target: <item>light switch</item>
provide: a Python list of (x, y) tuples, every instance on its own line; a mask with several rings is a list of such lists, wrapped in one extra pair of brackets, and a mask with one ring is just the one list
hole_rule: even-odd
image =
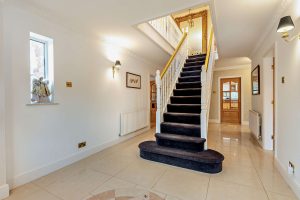
[(285, 78), (284, 75), (281, 79), (282, 84), (286, 83), (285, 82)]

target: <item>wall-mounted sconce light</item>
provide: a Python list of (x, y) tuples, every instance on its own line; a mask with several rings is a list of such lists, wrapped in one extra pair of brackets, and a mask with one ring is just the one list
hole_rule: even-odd
[(282, 33), (282, 37), (286, 42), (290, 42), (297, 38), (300, 39), (300, 35), (299, 33), (296, 35), (290, 38), (289, 35), (289, 31), (293, 30), (295, 27), (295, 26), (291, 17), (292, 16), (284, 16), (286, 17), (282, 17), (280, 20), (277, 30), (278, 33)]
[(113, 79), (115, 76), (116, 71), (119, 71), (121, 66), (121, 62), (118, 60), (117, 59), (113, 67), (112, 66), (113, 75)]

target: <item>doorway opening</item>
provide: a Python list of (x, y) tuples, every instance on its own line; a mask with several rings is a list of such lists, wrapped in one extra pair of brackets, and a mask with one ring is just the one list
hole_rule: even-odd
[(221, 119), (221, 123), (226, 123), (241, 124), (241, 80), (240, 76), (235, 78), (222, 78), (220, 81), (220, 101), (221, 103), (220, 108), (221, 115), (220, 113)]
[(156, 85), (155, 81), (150, 81), (150, 127), (153, 128), (156, 126), (156, 116), (157, 104), (156, 100), (157, 98)]

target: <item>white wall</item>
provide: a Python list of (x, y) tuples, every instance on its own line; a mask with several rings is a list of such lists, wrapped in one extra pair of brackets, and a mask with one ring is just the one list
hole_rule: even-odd
[[(99, 150), (111, 142), (119, 140), (120, 124), (120, 113), (135, 110), (146, 109), (149, 114), (149, 76), (154, 70), (153, 65), (137, 57), (132, 53), (122, 48), (74, 32), (63, 26), (42, 18), (30, 10), (24, 10), (15, 6), (11, 6), (7, 3), (4, 14), (5, 63), (6, 69), (6, 100), (7, 164), (9, 184), (14, 187), (46, 174), (65, 165), (75, 161)], [(54, 65), (55, 87), (55, 101), (59, 105), (39, 106), (26, 106), (30, 101), (29, 48), (29, 32), (34, 32), (54, 39)], [(125, 88), (125, 72), (132, 72), (142, 76), (142, 90)], [(116, 58), (121, 60), (122, 66), (119, 77), (113, 80), (111, 68)], [(87, 141), (87, 149), (79, 151), (76, 145), (82, 141)], [(73, 88), (65, 88), (65, 81), (73, 81)]]
[(3, 57), (3, 22), (2, 18), (3, 16), (3, 3), (4, 2), (0, 1), (0, 199), (7, 197), (8, 193), (8, 186), (6, 183), (6, 169), (5, 148), (5, 104), (4, 99), (5, 101), (4, 94), (4, 88), (5, 90), (4, 82), (5, 74), (4, 76)]
[[(299, 85), (300, 75), (300, 41), (296, 40), (290, 43), (284, 42), (276, 32), (276, 29), (280, 18), (278, 17), (274, 26), (260, 45), (251, 58), (253, 63), (252, 68), (259, 64), (263, 65), (265, 56), (271, 48), (275, 46), (276, 84), (276, 128), (275, 132), (276, 132), (275, 138), (276, 144), (275, 155), (278, 168), (291, 186), (300, 199), (300, 171), (298, 166), (300, 166), (300, 149), (299, 145), (300, 137), (299, 131), (300, 111), (299, 103), (300, 95)], [(300, 0), (294, 0), (284, 12), (280, 17), (288, 15), (291, 15), (294, 20), (296, 30), (291, 35), (296, 34), (300, 29)], [(263, 99), (261, 95), (259, 96), (253, 96), (253, 109), (262, 109), (263, 105)], [(288, 161), (292, 161), (296, 167), (295, 175), (287, 175)], [(282, 75), (286, 78), (286, 83), (282, 85), (281, 80)]]

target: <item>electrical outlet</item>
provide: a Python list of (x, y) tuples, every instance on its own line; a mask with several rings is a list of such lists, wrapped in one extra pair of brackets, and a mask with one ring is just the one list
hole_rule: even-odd
[(80, 149), (86, 147), (86, 142), (80, 142), (82, 143), (78, 143), (78, 149)]
[(289, 160), (288, 174), (293, 175), (291, 174), (295, 174), (295, 165), (290, 161)]

